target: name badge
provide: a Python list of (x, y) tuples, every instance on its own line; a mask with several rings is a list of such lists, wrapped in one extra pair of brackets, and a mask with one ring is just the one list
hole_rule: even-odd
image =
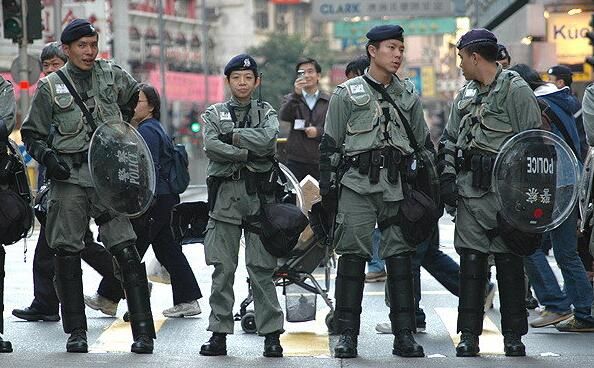
[(467, 89), (466, 88), (464, 97), (474, 97), (476, 95), (477, 91), (476, 89)]
[(350, 85), (349, 87), (352, 94), (365, 93), (365, 90), (363, 85), (361, 84), (353, 84), (355, 85)]
[(66, 84), (56, 84), (55, 87), (55, 91), (58, 95), (59, 94), (69, 93), (68, 88), (64, 85)]
[(231, 120), (231, 116), (230, 112), (221, 112), (220, 115), (220, 120)]

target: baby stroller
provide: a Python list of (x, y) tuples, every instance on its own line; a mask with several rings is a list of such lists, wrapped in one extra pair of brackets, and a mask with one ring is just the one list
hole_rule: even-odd
[[(297, 245), (286, 258), (279, 260), (279, 265), (273, 275), (275, 286), (282, 287), (285, 298), (285, 314), (288, 322), (303, 322), (315, 320), (316, 312), (316, 299), (319, 294), (330, 310), (324, 319), (330, 333), (334, 333), (333, 322), (334, 308), (332, 299), (328, 295), (330, 287), (330, 276), (331, 268), (335, 263), (332, 250), (329, 244), (329, 227), (326, 221), (326, 217), (321, 207), (321, 202), (313, 205), (309, 215), (310, 226), (313, 236)], [(239, 312), (234, 315), (236, 321), (240, 321), (243, 331), (247, 333), (256, 333), (255, 312), (248, 308), (253, 301), (253, 294), (249, 278), (247, 278), (248, 296), (241, 302)], [(324, 288), (312, 273), (322, 264), (324, 271)]]

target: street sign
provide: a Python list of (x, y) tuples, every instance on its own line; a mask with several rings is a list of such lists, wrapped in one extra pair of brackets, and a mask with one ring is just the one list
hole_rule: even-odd
[(454, 12), (452, 0), (368, 0), (364, 1), (342, 0), (312, 0), (312, 19), (327, 21), (330, 20), (342, 20), (346, 18), (362, 17), (366, 16), (374, 18), (392, 17), (396, 18), (417, 17), (415, 18), (437, 16), (442, 17), (453, 16)]
[[(29, 83), (29, 85), (34, 85), (38, 80), (41, 73), (40, 65), (38, 59), (28, 54), (27, 61), (27, 80)], [(20, 64), (21, 66), (20, 56), (15, 58), (11, 66), (11, 72), (12, 80), (18, 83), (21, 81), (20, 74)]]
[(374, 20), (354, 22), (335, 22), (334, 29), (334, 35), (336, 38), (353, 40), (352, 45), (357, 43), (353, 41), (359, 41), (364, 44), (367, 40), (365, 35), (369, 30), (375, 26), (393, 24), (398, 23), (404, 30), (404, 37), (415, 35), (429, 35), (452, 34), (456, 33), (456, 18), (452, 17), (436, 17), (434, 18), (419, 18), (391, 20)]

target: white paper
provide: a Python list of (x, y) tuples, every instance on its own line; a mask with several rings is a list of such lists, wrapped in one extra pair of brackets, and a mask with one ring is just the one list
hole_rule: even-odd
[(305, 128), (305, 120), (303, 119), (295, 119), (294, 124), (294, 129), (297, 130), (304, 130)]

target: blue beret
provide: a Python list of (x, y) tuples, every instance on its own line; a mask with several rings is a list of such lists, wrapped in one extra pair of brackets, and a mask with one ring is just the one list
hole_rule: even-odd
[(379, 25), (381, 26), (376, 26), (371, 29), (366, 35), (369, 41), (381, 41), (389, 39), (395, 39), (404, 42), (403, 35), (404, 31), (402, 27), (398, 25)]
[(499, 60), (503, 60), (506, 59), (511, 56), (510, 55), (508, 51), (504, 45), (500, 44), (498, 44), (497, 58), (495, 59)]
[(84, 19), (74, 19), (65, 27), (61, 34), (61, 44), (68, 44), (81, 38), (87, 36), (93, 36), (97, 34), (97, 33), (94, 27), (88, 20)]
[(479, 43), (490, 43), (497, 44), (497, 39), (495, 35), (491, 31), (481, 28), (479, 29), (473, 29), (466, 33), (460, 38), (456, 47), (460, 50), (472, 44)]
[(224, 69), (224, 75), (229, 76), (232, 71), (245, 70), (252, 70), (257, 75), (257, 64), (255, 60), (251, 56), (247, 54), (241, 54), (232, 58), (227, 64)]

